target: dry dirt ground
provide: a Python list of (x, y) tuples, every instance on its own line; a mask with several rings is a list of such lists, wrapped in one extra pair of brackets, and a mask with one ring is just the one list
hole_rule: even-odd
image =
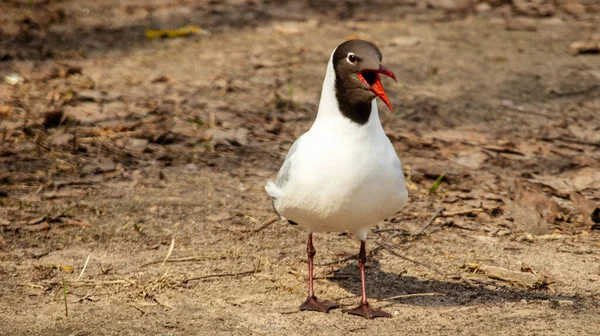
[[(600, 200), (600, 54), (573, 54), (571, 43), (594, 38), (600, 26), (596, 1), (580, 1), (583, 7), (561, 7), (562, 1), (531, 1), (529, 12), (508, 1), (488, 1), (491, 5), (452, 7), (452, 1), (344, 1), (130, 1), (8, 1), (0, 2), (0, 258), (0, 335), (187, 335), (191, 334), (382, 335), (600, 335), (600, 232), (598, 208)], [(305, 233), (298, 227), (275, 221), (263, 184), (275, 174), (293, 140), (309, 128), (315, 115), (326, 64), (333, 47), (351, 36), (372, 40), (383, 50), (385, 65), (396, 73), (400, 83), (383, 82), (395, 108), (391, 113), (380, 107), (387, 132), (403, 161), (410, 192), (409, 205), (394, 217), (380, 223), (368, 239), (368, 290), (372, 304), (395, 314), (391, 319), (366, 320), (334, 310), (328, 314), (296, 311), (306, 295)], [(359, 302), (358, 242), (344, 233), (317, 234), (317, 296), (351, 306)], [(146, 39), (146, 28), (174, 29), (193, 24), (202, 29), (189, 37)], [(545, 12), (536, 11), (535, 3), (548, 5)], [(435, 212), (436, 218), (418, 234)]]

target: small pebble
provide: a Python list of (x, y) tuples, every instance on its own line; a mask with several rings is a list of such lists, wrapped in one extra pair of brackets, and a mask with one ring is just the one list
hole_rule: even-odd
[(11, 74), (4, 76), (4, 81), (8, 84), (13, 86), (23, 81), (25, 79), (22, 77), (17, 73), (11, 73)]
[(503, 236), (507, 236), (511, 234), (511, 231), (507, 229), (501, 229), (497, 231), (495, 235), (500, 237)]
[(529, 242), (533, 243), (535, 240), (533, 236), (530, 234), (528, 233), (518, 239), (519, 242)]
[(570, 300), (550, 300), (549, 303), (550, 308), (555, 309), (559, 308), (560, 307), (573, 307), (574, 305), (574, 301)]

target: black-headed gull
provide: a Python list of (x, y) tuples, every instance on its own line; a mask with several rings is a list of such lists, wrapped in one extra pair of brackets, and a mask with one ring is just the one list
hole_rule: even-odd
[(380, 121), (375, 97), (379, 97), (392, 110), (391, 105), (380, 82), (380, 73), (396, 79), (395, 74), (381, 65), (382, 53), (373, 43), (361, 40), (351, 40), (343, 43), (334, 50), (329, 61), (323, 85), (317, 117), (310, 130), (298, 138), (290, 149), (278, 174), (275, 182), (269, 181), (264, 189), (272, 197), (274, 210), (280, 215), (308, 230), (307, 250), (309, 269), (309, 280), (308, 297), (299, 309), (327, 312), (340, 305), (332, 302), (318, 300), (313, 291), (313, 258), (316, 252), (312, 243), (312, 233), (322, 231), (348, 231), (361, 241), (360, 252), (358, 257), (361, 275), (362, 297), (360, 306), (344, 312), (370, 318), (392, 316), (386, 312), (371, 308), (367, 300), (364, 267), (366, 260), (365, 239), (370, 228), (380, 221), (396, 213), (404, 206), (408, 197), (400, 160), (384, 131)]

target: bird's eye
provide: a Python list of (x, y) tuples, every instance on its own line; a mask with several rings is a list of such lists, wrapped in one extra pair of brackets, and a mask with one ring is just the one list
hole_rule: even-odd
[(351, 53), (348, 53), (347, 57), (347, 61), (351, 64), (355, 64), (357, 60), (357, 58), (354, 53), (350, 52)]

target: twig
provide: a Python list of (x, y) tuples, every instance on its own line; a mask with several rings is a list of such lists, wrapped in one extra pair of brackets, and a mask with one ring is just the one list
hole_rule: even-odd
[(330, 262), (326, 263), (318, 264), (314, 265), (319, 267), (324, 266), (329, 266), (331, 265), (343, 263), (350, 260), (355, 259), (358, 257), (355, 255), (350, 255), (352, 256), (345, 257), (345, 258)]
[(514, 154), (524, 156), (526, 155), (518, 150), (500, 146), (490, 145), (485, 145), (480, 147), (483, 149), (500, 154)]
[[(77, 303), (80, 303), (86, 300), (93, 302), (98, 301), (98, 299), (96, 299), (92, 298), (92, 294), (85, 294), (87, 295), (83, 295), (78, 301), (77, 299)], [(76, 294), (74, 295), (78, 295), (78, 296), (80, 295)]]
[(50, 228), (50, 224), (47, 222), (45, 221), (38, 224), (25, 226), (23, 229), (27, 231), (36, 231), (49, 230)]
[(485, 211), (485, 209), (483, 208), (474, 208), (470, 209), (464, 209), (450, 212), (446, 212), (444, 211), (439, 215), (442, 217), (450, 217), (458, 215), (467, 215), (480, 213)]
[(357, 276), (359, 275), (351, 274), (332, 274), (334, 275), (318, 276), (312, 278), (315, 279), (346, 279)]
[(388, 301), (400, 299), (415, 297), (435, 296), (445, 296), (447, 295), (443, 293), (439, 293), (434, 292), (430, 293), (419, 293), (400, 295), (394, 296), (386, 298), (378, 299), (375, 300), (377, 301)]
[[(207, 257), (203, 256), (191, 256), (189, 257), (173, 258), (166, 260), (166, 262), (179, 262), (198, 261), (202, 261), (207, 260)], [(142, 267), (148, 266), (153, 264), (160, 263), (165, 261), (164, 259), (157, 259), (142, 265)]]
[(169, 270), (166, 270), (164, 274), (158, 277), (151, 282), (155, 284), (162, 280), (168, 277), (169, 275)]
[(83, 274), (86, 269), (87, 266), (91, 256), (91, 253), (90, 253), (87, 258), (85, 263), (81, 271), (79, 277), (78, 275), (77, 281), (79, 281)]
[[(123, 280), (113, 280), (101, 281), (86, 280), (82, 281), (73, 281), (69, 283), (69, 285), (74, 286), (91, 286), (104, 285), (125, 284), (132, 284), (132, 282), (131, 281)], [(43, 282), (44, 284), (49, 285), (58, 285), (62, 284), (62, 282), (56, 281), (53, 281), (49, 282)], [(28, 285), (30, 284), (25, 284)]]
[(160, 302), (155, 298), (157, 297), (152, 297), (152, 300), (158, 304), (158, 305), (171, 309), (175, 309), (171, 306)]
[(95, 136), (87, 137), (80, 138), (78, 142), (86, 144), (97, 142), (95, 141), (103, 140), (100, 138), (106, 138), (113, 139), (121, 137), (134, 137), (138, 136), (142, 133), (138, 131), (127, 131), (123, 132), (118, 132), (99, 135)]
[(130, 306), (139, 311), (143, 314), (141, 315), (147, 315), (147, 312), (146, 312), (140, 308), (132, 304), (129, 304)]
[(540, 140), (551, 142), (556, 140), (565, 142), (583, 145), (597, 146), (600, 147), (600, 141), (591, 141), (579, 139), (563, 137), (558, 137), (554, 138), (548, 137), (542, 137), (544, 138), (540, 138)]
[(557, 91), (553, 89), (549, 92), (552, 94), (558, 97), (563, 97), (579, 95), (585, 94), (593, 91), (599, 88), (600, 86), (600, 85), (596, 84), (595, 84), (583, 89), (567, 92), (563, 92)]
[(436, 212), (430, 219), (417, 233), (413, 234), (414, 236), (418, 236), (423, 234), (424, 232), (434, 221), (444, 210), (444, 207), (440, 207)]
[(67, 294), (66, 282), (63, 277), (62, 285), (63, 283), (63, 295), (65, 307), (65, 314), (67, 318), (68, 316), (68, 311)]
[(190, 281), (201, 280), (224, 277), (241, 277), (251, 275), (256, 273), (260, 270), (256, 269), (254, 270), (236, 273), (232, 273), (214, 274), (191, 278), (182, 280), (182, 282), (186, 284)]
[(509, 111), (517, 112), (521, 114), (527, 114), (549, 118), (555, 118), (555, 116), (547, 114), (548, 113), (539, 112), (526, 109), (524, 107), (520, 106), (515, 106), (511, 104), (504, 103), (503, 106)]
[(166, 256), (162, 264), (163, 268), (164, 267), (167, 261), (171, 255), (173, 251), (175, 242), (175, 238), (173, 236), (171, 242), (171, 243)]
[(401, 235), (406, 236), (410, 236), (414, 234), (412, 234), (403, 229), (397, 228), (386, 228), (382, 229), (373, 229), (372, 231), (373, 233), (390, 232), (398, 231), (398, 234)]
[(482, 280), (473, 278), (464, 278), (463, 281), (476, 283), (476, 284), (489, 286), (500, 287), (502, 287), (495, 283)]
[(273, 62), (269, 63), (257, 61), (251, 61), (251, 63), (254, 67), (256, 69), (266, 68), (270, 68), (285, 67), (295, 65), (301, 62), (298, 60), (289, 60), (291, 61), (287, 61)]
[(291, 314), (295, 314), (300, 312), (300, 310), (297, 309), (293, 310), (280, 312), (280, 314), (285, 315)]
[[(340, 264), (348, 261), (353, 259), (357, 259), (357, 255), (350, 255), (350, 256), (334, 261), (326, 263), (319, 264), (315, 264), (315, 266), (320, 266), (318, 267), (324, 266), (328, 266), (336, 264)], [(383, 247), (379, 246), (378, 246), (374, 248), (366, 252), (369, 257), (373, 255), (377, 252)]]
[(249, 229), (239, 230), (239, 232), (248, 233), (246, 232), (256, 233), (261, 231), (266, 228), (270, 225), (278, 220), (277, 216), (272, 216), (272, 217), (267, 219), (264, 224), (263, 224), (257, 228), (253, 229)]
[(398, 117), (398, 119), (403, 120), (401, 119), (406, 119), (413, 116), (414, 115), (419, 113), (422, 111), (419, 109), (414, 110), (416, 111), (408, 112)]
[[(464, 209), (453, 211), (442, 211), (439, 215), (438, 213), (438, 217), (451, 217), (459, 215), (468, 215), (480, 213), (481, 212), (483, 212), (487, 209), (481, 208), (471, 208), (469, 209)], [(414, 212), (409, 214), (410, 216), (417, 217), (428, 216), (432, 216), (435, 214), (431, 213)]]
[(537, 289), (546, 286), (548, 283), (545, 277), (534, 273), (515, 271), (507, 269), (502, 267), (476, 264), (475, 263), (464, 266), (475, 273), (483, 273), (489, 278), (518, 284), (531, 289)]
[(447, 274), (435, 267), (416, 260), (410, 258), (400, 254), (391, 249), (389, 246), (385, 246), (389, 243), (384, 243), (376, 242), (379, 246), (387, 251), (391, 254), (402, 259), (412, 262), (416, 264), (427, 268), (443, 276), (445, 278), (450, 276)]
[[(390, 242), (395, 238), (399, 236), (411, 236), (411, 234), (407, 234), (404, 230), (398, 229), (382, 229), (378, 230), (374, 230), (373, 232), (376, 233), (388, 231), (399, 231), (386, 240), (383, 244)], [(319, 267), (324, 266), (328, 266), (336, 264), (340, 264), (348, 261), (353, 259), (357, 259), (357, 255), (352, 255), (335, 261), (314, 265)], [(375, 241), (378, 246), (368, 251), (367, 252), (367, 256), (371, 257), (380, 250), (383, 249), (382, 243)]]

